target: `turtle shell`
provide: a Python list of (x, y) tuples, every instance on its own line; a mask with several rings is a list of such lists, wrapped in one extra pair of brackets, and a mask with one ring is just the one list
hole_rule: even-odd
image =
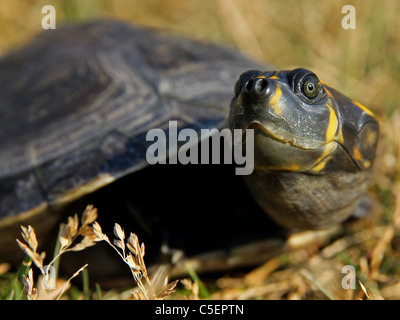
[[(368, 109), (324, 84), (310, 71), (303, 69), (276, 71), (258, 71), (267, 69), (229, 49), (112, 21), (98, 21), (86, 24), (46, 31), (29, 44), (0, 60), (0, 209), (0, 257), (9, 259), (16, 254), (15, 241), (21, 223), (34, 225), (37, 233), (47, 234), (58, 220), (61, 212), (75, 212), (70, 207), (94, 202), (97, 208), (102, 201), (111, 226), (122, 219), (118, 213), (124, 212), (134, 233), (140, 227), (158, 249), (164, 244), (181, 249), (189, 256), (214, 250), (214, 258), (222, 256), (217, 267), (215, 258), (208, 263), (209, 253), (203, 256), (201, 269), (212, 270), (259, 262), (289, 246), (286, 240), (268, 217), (266, 212), (279, 224), (290, 229), (321, 229), (342, 222), (357, 208), (370, 182), (371, 170), (379, 131), (376, 119)], [(176, 130), (192, 128), (200, 138), (202, 129), (222, 128), (228, 123), (231, 130), (254, 128), (254, 172), (244, 180), (230, 172), (231, 167), (225, 165), (209, 166), (161, 165), (150, 167), (146, 154), (153, 141), (146, 141), (150, 129), (158, 128), (171, 137), (170, 122), (176, 123)], [(162, 153), (159, 158), (177, 154), (179, 144), (170, 144)], [(109, 260), (103, 255), (96, 254), (98, 260)], [(138, 234), (147, 247), (148, 241)]]
[(21, 223), (40, 225), (44, 233), (54, 225), (60, 211), (66, 205), (88, 194), (148, 165), (145, 156), (147, 146), (145, 136), (150, 128), (168, 129), (169, 120), (177, 121), (178, 129), (189, 128), (195, 129), (220, 128), (225, 124), (235, 81), (243, 70), (258, 67), (256, 63), (227, 48), (186, 39), (157, 31), (128, 25), (112, 21), (97, 21), (91, 23), (45, 31), (30, 43), (2, 58), (0, 64), (0, 183), (0, 250), (14, 252), (8, 244), (14, 243)]

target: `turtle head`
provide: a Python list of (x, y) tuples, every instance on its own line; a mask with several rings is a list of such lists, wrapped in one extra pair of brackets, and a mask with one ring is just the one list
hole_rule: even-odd
[(254, 157), (256, 170), (302, 172), (314, 174), (322, 174), (340, 169), (351, 171), (366, 169), (370, 167), (374, 158), (378, 135), (378, 124), (372, 112), (360, 104), (348, 98), (321, 82), (313, 72), (305, 69), (296, 69), (289, 71), (263, 71), (251, 70), (246, 72), (241, 75), (235, 86), (235, 96), (232, 101), (229, 119), (230, 129), (254, 129)]

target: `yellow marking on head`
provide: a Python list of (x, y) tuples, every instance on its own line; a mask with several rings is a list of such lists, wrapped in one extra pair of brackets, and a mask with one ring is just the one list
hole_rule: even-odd
[(371, 117), (376, 118), (375, 114), (365, 106), (358, 102), (354, 100), (351, 101), (366, 113), (371, 116)]
[(338, 138), (338, 141), (340, 144), (344, 144), (344, 139), (342, 130), (339, 130), (337, 140)]
[(353, 154), (356, 159), (360, 161), (362, 160), (362, 155), (358, 146), (359, 145), (355, 145), (352, 151)]
[(275, 74), (274, 76), (269, 77), (269, 79), (278, 80), (278, 78)]
[(329, 142), (333, 140), (335, 138), (339, 123), (335, 112), (332, 107), (328, 104), (326, 104), (327, 108), (328, 108), (330, 113), (329, 118), (328, 127), (326, 133), (326, 141)]
[(294, 164), (290, 166), (284, 168), (284, 170), (291, 171), (300, 171), (300, 169), (301, 169), (299, 165), (296, 165)]
[(280, 87), (279, 84), (276, 84), (276, 88), (275, 92), (270, 101), (270, 104), (273, 109), (275, 113), (275, 114), (280, 115), (282, 114), (282, 111), (279, 104), (280, 99), (282, 95), (282, 92)]
[(257, 78), (261, 79), (259, 78), (265, 79), (267, 77), (263, 76), (260, 76)]
[(314, 162), (314, 164), (318, 164), (312, 168), (311, 171), (314, 172), (319, 172), (324, 169), (326, 164), (329, 159), (328, 155), (335, 150), (335, 149), (337, 145), (335, 142), (331, 141), (331, 142), (327, 144), (324, 146), (324, 150), (320, 157)]
[(288, 167), (283, 167), (277, 166), (279, 167), (273, 166), (268, 166), (266, 167), (258, 165), (255, 165), (255, 170), (259, 171), (268, 172), (266, 173), (273, 171), (286, 171), (297, 172), (301, 170), (301, 167), (298, 165), (292, 164), (294, 165), (286, 166)]
[(320, 157), (314, 162), (314, 163), (318, 164), (311, 170), (314, 172), (318, 172), (322, 170), (325, 166), (327, 162), (329, 159), (328, 155), (333, 152), (336, 148), (337, 147), (337, 143), (333, 141), (331, 141), (325, 145), (324, 146), (324, 150)]
[(311, 171), (314, 172), (319, 172), (323, 170), (326, 164), (328, 159), (324, 159), (324, 160), (320, 162), (317, 166), (313, 167)]
[(295, 172), (300, 170), (301, 169), (299, 165), (296, 165), (294, 164), (289, 166), (283, 167), (278, 167), (268, 166), (267, 169), (271, 171), (276, 170), (290, 171)]
[(327, 104), (326, 105), (330, 113), (329, 116), (329, 120), (327, 129), (326, 134), (326, 142), (327, 142), (324, 146), (324, 150), (320, 157), (313, 163), (318, 165), (312, 168), (312, 172), (319, 172), (324, 168), (326, 164), (329, 159), (327, 156), (336, 148), (336, 143), (333, 142), (337, 136), (337, 131), (339, 124), (336, 113), (335, 112), (331, 105)]

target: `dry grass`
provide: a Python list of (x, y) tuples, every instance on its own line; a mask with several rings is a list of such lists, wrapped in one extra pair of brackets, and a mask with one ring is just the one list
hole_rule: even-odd
[[(59, 238), (59, 249), (54, 258), (46, 265), (44, 264), (46, 252), (37, 253), (38, 241), (33, 226), (26, 227), (21, 226), (24, 243), (17, 239), (17, 242), (19, 246), (40, 271), (42, 277), (39, 280), (40, 285), (37, 287), (34, 286), (33, 271), (29, 264), (26, 265), (26, 270), (23, 270), (21, 275), (27, 295), (28, 300), (45, 299), (59, 299), (69, 286), (71, 280), (87, 267), (87, 264), (81, 268), (69, 279), (64, 283), (61, 289), (56, 287), (56, 275), (51, 276), (51, 271), (54, 270), (54, 266), (62, 254), (71, 251), (81, 251), (95, 244), (96, 235), (93, 233), (93, 229), (91, 225), (97, 218), (97, 211), (91, 207), (88, 207), (83, 214), (80, 228), (77, 214), (73, 217), (69, 217), (67, 224), (61, 225), (61, 232)], [(77, 240), (79, 236), (79, 243)]]
[[(398, 58), (400, 47), (398, 32), (400, 28), (400, 3), (395, 0), (354, 2), (357, 12), (357, 30), (345, 30), (341, 28), (341, 8), (349, 1), (273, 1), (255, 0), (251, 2), (236, 0), (203, 1), (191, 0), (136, 0), (66, 0), (55, 3), (58, 21), (85, 20), (100, 17), (110, 17), (140, 24), (164, 29), (195, 38), (229, 45), (256, 59), (283, 68), (302, 66), (315, 71), (325, 82), (366, 105), (378, 114), (381, 124), (381, 137), (375, 162), (374, 181), (369, 193), (374, 201), (370, 216), (364, 219), (344, 225), (341, 234), (329, 244), (324, 246), (312, 245), (292, 253), (273, 258), (263, 266), (247, 272), (228, 273), (216, 279), (202, 276), (202, 280), (211, 293), (211, 298), (222, 299), (400, 299), (400, 241), (399, 222), (400, 200), (400, 93), (400, 62)], [(0, 1), (0, 54), (23, 43), (40, 31), (41, 9), (49, 1), (38, 0)], [(352, 264), (356, 269), (358, 282), (356, 290), (345, 290), (340, 286), (341, 266)], [(141, 250), (134, 238), (130, 245), (134, 251), (123, 245), (121, 229), (117, 227), (116, 241), (112, 244), (130, 268), (127, 256), (141, 254)], [(199, 298), (198, 283), (184, 280), (188, 293), (179, 289), (172, 298)], [(6, 275), (10, 265), (3, 262), (0, 266), (0, 274)], [(76, 229), (76, 217), (67, 223), (72, 231)], [(39, 262), (42, 256), (33, 250), (28, 241), (27, 245), (34, 253), (33, 257)], [(134, 268), (139, 260), (128, 258)], [(23, 233), (29, 238), (31, 231), (28, 227)], [(69, 243), (68, 236), (63, 241)]]
[(59, 248), (53, 259), (46, 265), (43, 264), (46, 256), (45, 252), (37, 253), (38, 246), (38, 242), (33, 226), (26, 227), (21, 226), (24, 243), (17, 239), (18, 246), (24, 251), (25, 255), (29, 257), (40, 271), (42, 277), (39, 281), (40, 283), (39, 290), (34, 287), (33, 272), (31, 268), (25, 271), (23, 275), (24, 287), (27, 292), (27, 297), (29, 300), (44, 299), (49, 299), (54, 298), (58, 300), (69, 286), (71, 280), (87, 267), (87, 264), (82, 267), (70, 278), (65, 282), (60, 290), (56, 290), (57, 295), (53, 291), (57, 289), (55, 285), (56, 278), (50, 276), (51, 271), (54, 266), (61, 256), (67, 252), (74, 252), (81, 251), (96, 244), (95, 241), (99, 241), (92, 225), (97, 218), (97, 210), (92, 206), (88, 206), (83, 213), (80, 227), (77, 213), (68, 219), (67, 224), (62, 224), (59, 239)]
[[(168, 277), (165, 273), (162, 268), (159, 268), (153, 279), (150, 280), (144, 260), (145, 247), (143, 242), (140, 246), (137, 234), (131, 233), (125, 245), (125, 232), (117, 222), (114, 227), (114, 234), (116, 238), (112, 244), (107, 236), (103, 233), (99, 224), (95, 222), (93, 229), (97, 237), (96, 241), (106, 241), (118, 253), (121, 258), (129, 267), (135, 281), (139, 289), (132, 292), (134, 300), (161, 300), (173, 293), (178, 280), (168, 283)], [(126, 247), (129, 252), (126, 252)], [(145, 283), (141, 280), (144, 279)]]
[[(62, 232), (60, 233), (59, 240), (60, 245), (58, 251), (53, 259), (46, 265), (44, 265), (46, 254), (45, 252), (37, 253), (38, 243), (34, 229), (31, 225), (27, 227), (21, 226), (24, 243), (17, 239), (18, 245), (31, 260), (40, 271), (41, 275), (38, 282), (41, 283), (36, 287), (34, 286), (33, 271), (28, 263), (27, 269), (21, 274), (28, 300), (47, 299), (60, 299), (64, 292), (69, 286), (71, 280), (87, 267), (87, 264), (81, 268), (70, 278), (65, 282), (63, 282), (62, 287), (56, 287), (56, 274), (51, 275), (51, 271), (54, 270), (54, 266), (62, 254), (71, 251), (81, 251), (95, 244), (96, 235), (93, 233), (93, 229), (91, 225), (97, 218), (97, 210), (88, 206), (83, 215), (80, 228), (77, 214), (73, 217), (69, 217), (67, 224), (61, 225)], [(75, 241), (80, 237), (80, 242)]]
[[(114, 249), (130, 269), (135, 282), (139, 288), (132, 291), (132, 299), (139, 300), (161, 300), (175, 292), (174, 288), (178, 282), (178, 279), (168, 284), (168, 276), (161, 266), (150, 280), (144, 260), (145, 248), (143, 242), (140, 246), (137, 234), (131, 233), (125, 244), (125, 233), (119, 224), (115, 223), (114, 230), (115, 239), (112, 244), (107, 235), (103, 233), (100, 224), (96, 221), (98, 213), (96, 208), (90, 205), (84, 211), (81, 221), (81, 225), (79, 228), (79, 220), (77, 214), (68, 218), (68, 223), (61, 225), (62, 231), (58, 240), (60, 244), (59, 249), (54, 258), (45, 266), (44, 261), (46, 256), (45, 252), (38, 254), (37, 249), (39, 244), (33, 227), (21, 227), (24, 243), (17, 239), (17, 243), (24, 252), (33, 262), (40, 271), (41, 275), (38, 281), (38, 285), (35, 288), (32, 269), (29, 265), (22, 275), (22, 279), (28, 300), (56, 300), (60, 299), (66, 290), (69, 289), (71, 280), (86, 268), (89, 264), (85, 264), (66, 281), (59, 281), (58, 286), (56, 284), (56, 274), (51, 274), (52, 267), (61, 256), (67, 252), (74, 251), (81, 251), (96, 244), (96, 242), (105, 241)], [(191, 284), (186, 281), (186, 285)]]

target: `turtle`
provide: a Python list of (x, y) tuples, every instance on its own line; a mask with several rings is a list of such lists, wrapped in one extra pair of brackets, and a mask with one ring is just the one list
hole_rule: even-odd
[[(341, 223), (357, 210), (369, 186), (379, 131), (378, 119), (370, 110), (319, 80), (316, 74), (306, 69), (280, 70), (248, 58), (231, 48), (186, 38), (158, 30), (111, 20), (97, 20), (44, 31), (30, 42), (0, 58), (0, 226), (0, 260), (17, 261), (21, 255), (15, 243), (21, 224), (34, 226), (40, 238), (50, 240), (61, 218), (91, 203), (99, 209), (103, 227), (117, 222), (135, 232), (145, 242), (147, 255), (159, 256), (162, 249), (181, 250), (187, 258), (202, 257), (200, 267), (207, 271), (259, 262), (286, 246), (288, 233), (304, 230), (321, 230)], [(212, 158), (213, 151), (227, 154), (224, 143), (220, 149), (208, 145), (216, 135), (218, 141), (228, 141), (233, 153), (253, 148), (253, 165), (251, 174), (236, 174), (243, 163), (211, 163), (170, 163), (165, 160), (175, 157), (182, 151), (189, 137), (172, 143), (172, 137), (186, 129), (195, 134), (194, 143), (181, 154), (187, 155), (205, 144), (204, 153)], [(155, 155), (164, 162), (149, 164), (149, 150), (156, 143), (147, 136), (153, 128), (163, 132), (169, 143)], [(238, 139), (230, 140), (218, 135), (224, 129), (233, 135), (239, 131)], [(103, 272), (107, 255), (95, 254)], [(209, 135), (202, 134), (203, 130), (209, 130)], [(117, 272), (111, 267), (108, 274)]]

